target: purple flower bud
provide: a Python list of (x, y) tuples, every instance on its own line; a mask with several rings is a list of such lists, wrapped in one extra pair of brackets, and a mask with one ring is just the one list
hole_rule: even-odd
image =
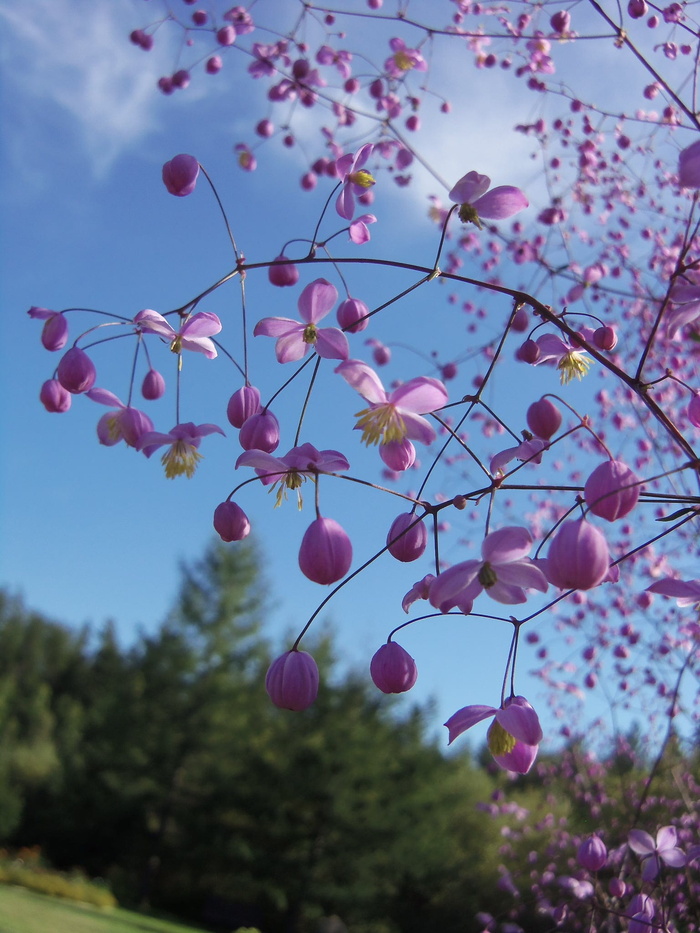
[(559, 11), (552, 15), (550, 22), (551, 27), (554, 33), (563, 34), (569, 31), (571, 23), (571, 15), (566, 11)]
[(246, 514), (234, 501), (226, 500), (218, 505), (214, 513), (213, 525), (215, 529), (224, 542), (242, 541), (250, 532), (250, 523)]
[(618, 341), (617, 334), (614, 328), (610, 326), (601, 326), (594, 331), (593, 338), (594, 345), (600, 349), (606, 351), (610, 351), (614, 349)]
[(694, 426), (700, 428), (700, 392), (695, 392), (692, 397), (687, 410), (687, 414), (690, 421)]
[(417, 678), (417, 668), (414, 660), (397, 642), (389, 641), (380, 647), (371, 660), (370, 669), (371, 678), (378, 689), (387, 694), (406, 692), (412, 688)]
[(648, 6), (645, 0), (629, 0), (627, 10), (631, 18), (636, 19), (644, 18), (648, 10)]
[(65, 346), (68, 336), (68, 324), (63, 314), (59, 313), (55, 313), (46, 319), (42, 330), (41, 341), (43, 346), (48, 350), (53, 352), (61, 349)]
[(416, 451), (414, 446), (410, 440), (405, 438), (401, 440), (390, 441), (380, 445), (379, 450), (380, 457), (389, 469), (398, 472), (404, 471), (412, 466), (416, 459)]
[(236, 37), (236, 32), (233, 26), (226, 26), (222, 27), (217, 31), (216, 36), (218, 43), (223, 46), (230, 46), (234, 44)]
[(700, 188), (700, 141), (696, 141), (679, 153), (679, 166), (678, 173), (680, 186), (694, 188)]
[(78, 347), (74, 347), (65, 353), (59, 362), (57, 369), (57, 377), (62, 386), (73, 394), (79, 394), (88, 390), (93, 387), (96, 377), (95, 367), (88, 355)]
[(626, 883), (617, 877), (614, 877), (610, 879), (608, 886), (608, 890), (613, 897), (621, 898), (625, 894), (627, 887)]
[(253, 386), (247, 385), (233, 393), (229, 400), (227, 408), (227, 416), (230, 423), (235, 427), (240, 429), (248, 419), (261, 411), (260, 402), (260, 393), (258, 389)]
[(223, 63), (221, 57), (217, 55), (214, 55), (209, 58), (206, 63), (205, 68), (206, 73), (212, 75), (217, 74), (221, 70)]
[(274, 124), (268, 119), (264, 119), (259, 121), (256, 127), (256, 134), (264, 138), (270, 137), (274, 132)]
[(299, 281), (299, 270), (293, 263), (289, 262), (282, 253), (275, 259), (274, 264), (268, 267), (268, 276), (270, 283), (278, 287), (293, 286)]
[(547, 558), (542, 568), (549, 582), (562, 589), (589, 589), (601, 583), (608, 573), (610, 560), (606, 540), (600, 531), (583, 519), (566, 521), (560, 527), (550, 545)]
[(199, 164), (193, 156), (186, 154), (179, 154), (163, 165), (162, 178), (168, 192), (176, 196), (183, 197), (191, 194), (195, 187), (199, 171)]
[(608, 460), (599, 465), (588, 478), (584, 488), (584, 496), (586, 503), (593, 514), (611, 522), (624, 517), (632, 511), (638, 502), (640, 491), (639, 480), (635, 473), (622, 461)]
[(582, 867), (589, 871), (595, 872), (601, 869), (605, 866), (607, 859), (607, 848), (601, 839), (597, 835), (593, 835), (580, 844), (577, 854), (577, 860)]
[(239, 435), (239, 441), (244, 450), (258, 449), (270, 454), (279, 446), (280, 434), (279, 423), (271, 411), (265, 409), (248, 418), (241, 427)]
[[(387, 544), (389, 553), (396, 559), (403, 562), (411, 562), (421, 557), (426, 549), (428, 537), (427, 529), (423, 521), (416, 524), (416, 517), (413, 512), (401, 513), (393, 522), (387, 536)], [(413, 527), (405, 531), (412, 523)]]
[(516, 358), (521, 361), (531, 364), (534, 364), (539, 358), (541, 354), (540, 348), (536, 342), (528, 338), (516, 351)]
[(165, 391), (165, 381), (162, 375), (154, 369), (150, 369), (144, 378), (142, 385), (142, 396), (148, 400), (156, 400), (162, 397)]
[(41, 388), (39, 397), (41, 402), (47, 411), (53, 413), (61, 413), (65, 412), (70, 408), (72, 400), (71, 395), (57, 380), (49, 380), (44, 382)]
[(526, 416), (527, 424), (530, 429), (537, 437), (548, 440), (559, 430), (562, 422), (562, 416), (557, 407), (548, 399), (544, 397), (529, 406)]
[(350, 539), (342, 527), (333, 519), (319, 517), (311, 523), (304, 534), (299, 553), (299, 565), (302, 572), (307, 578), (322, 585), (329, 585), (336, 582), (346, 575), (352, 561), (352, 547)]
[(319, 675), (317, 666), (311, 655), (304, 651), (292, 650), (282, 655), (273, 662), (267, 672), (265, 684), (267, 692), (275, 706), (295, 711), (301, 711), (312, 705), (318, 695)]
[(369, 325), (369, 318), (365, 316), (369, 314), (369, 307), (359, 299), (349, 298), (340, 303), (336, 311), (337, 320), (341, 328), (351, 333), (357, 333), (363, 331)]

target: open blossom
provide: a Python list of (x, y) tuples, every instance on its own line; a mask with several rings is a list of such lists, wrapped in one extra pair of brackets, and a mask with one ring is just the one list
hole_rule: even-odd
[(642, 857), (642, 877), (644, 881), (654, 881), (658, 875), (661, 865), (661, 861), (670, 866), (676, 868), (684, 867), (686, 860), (685, 855), (681, 849), (677, 847), (677, 834), (675, 826), (665, 826), (658, 830), (655, 841), (646, 831), (635, 829), (631, 830), (628, 835), (628, 845), (634, 852)]
[(668, 577), (653, 583), (646, 591), (675, 598), (679, 607), (684, 607), (700, 605), (700, 579), (696, 580), (684, 581), (674, 578)]
[(358, 421), (356, 427), (362, 431), (362, 441), (368, 445), (385, 444), (407, 438), (429, 444), (435, 439), (436, 433), (432, 426), (422, 415), (442, 408), (448, 401), (447, 391), (441, 382), (431, 377), (419, 377), (412, 379), (387, 394), (376, 373), (364, 362), (357, 360), (349, 360), (340, 364), (335, 371), (371, 405), (356, 414)]
[(361, 245), (369, 241), (371, 237), (368, 227), (371, 224), (376, 223), (377, 219), (375, 215), (367, 213), (359, 216), (352, 221), (349, 226), (349, 239), (357, 245)]
[(373, 150), (373, 144), (367, 144), (359, 149), (355, 154), (348, 154), (340, 157), (336, 162), (336, 171), (342, 183), (342, 187), (336, 202), (336, 211), (343, 219), (352, 220), (355, 207), (355, 195), (359, 195), (375, 184), (375, 178), (363, 167), (369, 159)]
[(64, 348), (68, 338), (68, 325), (64, 314), (32, 305), (27, 314), (34, 319), (44, 320), (41, 338), (42, 345), (48, 350), (54, 352)]
[(679, 168), (678, 170), (679, 182), (682, 187), (695, 188), (700, 188), (700, 141), (696, 141), (681, 151), (679, 155)]
[(700, 318), (700, 285), (686, 283), (673, 286), (670, 295), (670, 300), (677, 306), (665, 311), (666, 336), (670, 339), (675, 339), (683, 327), (696, 321)]
[(449, 193), (450, 200), (460, 205), (458, 215), (464, 223), (471, 222), (481, 229), (480, 218), (493, 219), (506, 219), (530, 205), (522, 190), (512, 186), (499, 186), (488, 191), (491, 181), (488, 176), (472, 171), (462, 177)]
[(302, 507), (300, 488), (307, 477), (314, 478), (316, 474), (336, 472), (349, 469), (349, 462), (340, 452), (333, 450), (317, 450), (312, 444), (307, 443), (291, 449), (284, 457), (276, 457), (264, 451), (255, 449), (247, 450), (239, 456), (235, 466), (252, 466), (265, 486), (279, 482), (280, 486), (277, 493), (276, 506), (280, 505), (286, 495), (288, 489), (297, 490), (299, 508)]
[(561, 384), (567, 384), (574, 378), (581, 379), (586, 375), (590, 366), (593, 361), (587, 356), (586, 351), (577, 346), (554, 334), (544, 334), (535, 341), (539, 351), (535, 364), (548, 363), (555, 365), (560, 373)]
[(522, 527), (506, 527), (490, 533), (482, 543), (482, 560), (468, 560), (454, 565), (441, 573), (430, 586), (430, 604), (444, 613), (456, 607), (466, 614), (472, 611), (473, 601), (483, 590), (495, 601), (505, 604), (519, 604), (527, 601), (526, 589), (532, 588), (545, 593), (548, 587), (547, 580), (542, 571), (526, 556), (532, 547), (532, 538), (528, 530)]
[(286, 318), (271, 317), (260, 320), (254, 328), (254, 336), (260, 335), (276, 337), (275, 353), (278, 361), (283, 363), (300, 360), (313, 347), (321, 358), (346, 360), (349, 354), (349, 346), (346, 336), (337, 327), (317, 328), (317, 322), (326, 316), (334, 306), (338, 296), (335, 287), (324, 279), (317, 279), (304, 288), (298, 300), (298, 308), (302, 322)]
[(494, 721), (489, 728), (487, 738), (489, 750), (497, 763), (504, 769), (524, 774), (529, 771), (536, 757), (538, 748), (543, 736), (538, 717), (534, 709), (524, 697), (514, 695), (500, 708), (481, 705), (471, 705), (460, 709), (445, 724), (449, 732), (449, 744), (469, 728), (487, 718), (494, 717)]
[(178, 354), (184, 349), (199, 352), (212, 359), (218, 355), (214, 343), (210, 338), (221, 331), (222, 325), (217, 315), (210, 312), (199, 312), (185, 319), (181, 324), (179, 331), (175, 331), (166, 318), (157, 312), (150, 309), (144, 309), (135, 316), (134, 321), (144, 333), (149, 333), (157, 335), (169, 341), (171, 352)]
[(427, 71), (427, 64), (421, 53), (416, 49), (407, 48), (405, 41), (400, 38), (396, 37), (390, 40), (389, 44), (393, 54), (385, 62), (385, 70), (390, 77), (398, 78), (410, 70), (415, 70), (423, 72)]
[(224, 434), (220, 427), (213, 424), (206, 424), (196, 425), (192, 422), (177, 424), (169, 433), (149, 432), (142, 436), (136, 446), (144, 453), (146, 457), (150, 457), (159, 447), (167, 445), (169, 449), (162, 455), (161, 461), (165, 469), (165, 474), (168, 479), (184, 474), (191, 479), (202, 456), (198, 450), (202, 437), (214, 433)]
[(547, 442), (541, 438), (537, 437), (521, 442), (518, 446), (505, 449), (496, 454), (490, 461), (489, 470), (493, 476), (505, 474), (507, 464), (516, 459), (522, 462), (528, 462), (536, 464), (541, 463), (543, 451), (548, 447)]
[(153, 424), (149, 416), (137, 409), (126, 405), (115, 395), (108, 390), (100, 388), (93, 388), (86, 393), (91, 400), (103, 405), (112, 406), (113, 410), (103, 415), (98, 422), (97, 431), (99, 442), (106, 446), (112, 446), (122, 440), (129, 446), (138, 448), (139, 442), (143, 435), (153, 431)]

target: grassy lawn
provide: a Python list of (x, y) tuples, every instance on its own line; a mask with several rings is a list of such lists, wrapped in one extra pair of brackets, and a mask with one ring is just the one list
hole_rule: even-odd
[(119, 909), (110, 909), (105, 911), (34, 893), (21, 888), (0, 884), (0, 933), (200, 933), (196, 928), (153, 918), (147, 915)]

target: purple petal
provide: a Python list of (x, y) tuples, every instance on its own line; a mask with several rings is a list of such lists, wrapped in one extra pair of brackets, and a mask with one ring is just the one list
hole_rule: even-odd
[(628, 833), (628, 843), (630, 848), (636, 853), (643, 856), (648, 855), (655, 852), (656, 846), (654, 841), (648, 833), (642, 830), (634, 829)]
[(401, 411), (406, 411), (418, 414), (424, 414), (438, 410), (448, 403), (448, 394), (443, 384), (439, 380), (429, 377), (417, 377), (401, 385), (390, 394), (389, 401)]
[(543, 734), (537, 714), (534, 709), (524, 697), (514, 697), (504, 708), (497, 711), (496, 719), (503, 728), (517, 740), (527, 745), (534, 746), (538, 745), (543, 739)]
[(527, 528), (517, 526), (499, 529), (487, 535), (482, 544), (481, 550), (484, 560), (494, 564), (502, 564), (522, 559), (528, 554), (532, 546), (532, 538)]
[(665, 849), (670, 849), (676, 847), (677, 843), (677, 832), (675, 826), (666, 826), (661, 828), (657, 831), (656, 838), (656, 849), (660, 852)]
[(212, 340), (207, 337), (199, 337), (189, 338), (184, 336), (180, 338), (180, 344), (183, 349), (202, 353), (209, 358), (213, 359), (217, 357), (217, 350)]
[(441, 607), (454, 605), (456, 597), (475, 580), (482, 565), (478, 560), (469, 560), (454, 565), (443, 572), (431, 583), (429, 597), (429, 601), (433, 606), (441, 611), (449, 611)]
[(305, 287), (298, 300), (298, 308), (302, 319), (307, 323), (315, 323), (327, 315), (334, 305), (338, 296), (336, 288), (327, 280), (319, 278)]
[(668, 339), (673, 339), (681, 328), (697, 319), (700, 315), (700, 302), (693, 302), (685, 304), (666, 313), (665, 319)]
[(336, 367), (335, 372), (340, 374), (350, 386), (358, 392), (364, 399), (372, 404), (383, 404), (387, 402), (387, 396), (380, 379), (371, 367), (359, 360), (347, 360)]
[(490, 184), (490, 178), (485, 175), (481, 175), (475, 171), (471, 171), (465, 175), (458, 181), (449, 194), (449, 199), (454, 202), (459, 204), (466, 203), (472, 203), (487, 192)]
[(522, 587), (508, 584), (498, 580), (497, 582), (485, 590), (489, 597), (498, 602), (507, 605), (513, 605), (525, 603), (527, 600), (527, 595)]
[(302, 358), (308, 351), (311, 345), (303, 340), (303, 328), (300, 324), (298, 331), (279, 337), (275, 346), (275, 354), (278, 362), (283, 363), (296, 361)]
[(530, 560), (526, 558), (520, 561), (514, 561), (507, 564), (499, 564), (496, 570), (498, 581), (515, 586), (535, 589), (541, 592), (546, 592), (548, 588), (548, 582), (543, 572)]
[(354, 213), (354, 196), (351, 185), (345, 183), (336, 201), (336, 211), (343, 219), (351, 220)]
[(518, 741), (512, 751), (502, 755), (493, 755), (494, 759), (500, 766), (506, 770), (522, 774), (527, 774), (532, 766), (536, 758), (538, 749), (537, 745), (528, 745)]
[(681, 186), (692, 188), (700, 188), (700, 141), (696, 141), (679, 153), (679, 182)]
[(334, 359), (347, 360), (349, 353), (349, 344), (347, 338), (344, 333), (337, 328), (325, 328), (317, 330), (316, 349), (319, 356), (326, 359)]
[(220, 332), (222, 328), (221, 322), (216, 314), (209, 312), (198, 312), (189, 319), (180, 330), (181, 336), (191, 338), (210, 337)]
[(160, 314), (150, 309), (145, 309), (137, 313), (134, 319), (134, 323), (138, 324), (145, 333), (152, 333), (164, 337), (171, 340), (176, 336), (176, 332), (164, 317)]
[(297, 321), (291, 319), (276, 317), (262, 318), (255, 326), (253, 333), (255, 337), (260, 335), (274, 337), (284, 336), (298, 330), (303, 332), (304, 327)]
[(483, 705), (471, 705), (461, 709), (451, 716), (444, 725), (448, 728), (449, 736), (448, 744), (451, 744), (457, 737), (477, 723), (494, 715), (497, 711), (495, 708)]
[(114, 408), (124, 408), (126, 407), (116, 395), (110, 391), (99, 387), (95, 387), (84, 394), (92, 400), (98, 403)]
[(508, 186), (499, 186), (489, 191), (473, 203), (480, 217), (491, 219), (505, 219), (524, 209), (529, 206), (529, 202), (522, 191), (516, 187)]
[(419, 415), (413, 414), (402, 410), (400, 413), (406, 429), (406, 436), (412, 440), (416, 440), (426, 445), (431, 444), (435, 439), (436, 435), (436, 431), (426, 419)]

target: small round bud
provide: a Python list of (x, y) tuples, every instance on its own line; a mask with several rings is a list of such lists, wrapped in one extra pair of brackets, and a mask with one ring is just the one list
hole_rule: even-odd
[(221, 70), (223, 63), (221, 57), (217, 55), (214, 55), (209, 58), (206, 63), (205, 68), (206, 73), (211, 75), (216, 74)]
[(49, 380), (43, 383), (40, 392), (40, 401), (47, 411), (51, 413), (65, 413), (71, 406), (72, 401), (71, 394), (56, 380)]
[(72, 347), (60, 360), (57, 369), (57, 378), (64, 389), (73, 394), (78, 394), (88, 391), (94, 384), (96, 377), (96, 372), (94, 364), (86, 353), (78, 347)]
[(213, 522), (216, 531), (224, 542), (242, 541), (250, 532), (250, 523), (244, 511), (233, 501), (228, 500), (219, 504), (215, 510)]
[(142, 385), (142, 396), (148, 400), (156, 400), (162, 397), (165, 391), (165, 381), (162, 375), (154, 369), (150, 369), (144, 378)]
[(280, 287), (293, 286), (299, 281), (299, 270), (294, 264), (288, 261), (284, 254), (280, 254), (275, 260), (273, 264), (268, 267), (268, 277), (271, 284)]
[(516, 352), (516, 358), (524, 362), (531, 364), (536, 363), (540, 356), (541, 352), (539, 347), (535, 341), (528, 339), (520, 346)]
[(397, 642), (389, 641), (380, 647), (371, 660), (370, 669), (371, 678), (378, 689), (387, 694), (395, 694), (409, 691), (414, 685), (417, 678), (417, 668), (414, 660)]
[(593, 336), (593, 343), (600, 349), (606, 351), (610, 351), (614, 349), (618, 342), (616, 330), (612, 327), (603, 325), (595, 330)]

